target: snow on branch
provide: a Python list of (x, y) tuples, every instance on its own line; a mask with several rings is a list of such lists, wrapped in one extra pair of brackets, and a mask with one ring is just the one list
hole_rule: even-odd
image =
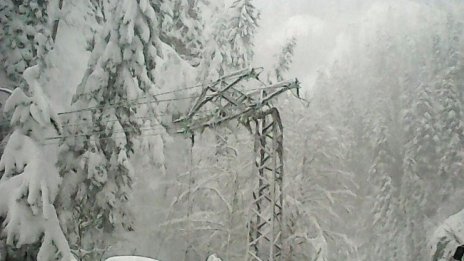
[(46, 261), (58, 258), (64, 261), (70, 260), (70, 252), (68, 243), (61, 229), (53, 203), (57, 195), (61, 179), (55, 165), (56, 160), (48, 147), (44, 144), (42, 139), (50, 132), (60, 132), (61, 128), (56, 115), (51, 108), (39, 83), (39, 65), (27, 69), (23, 74), (28, 84), (31, 97), (27, 96), (20, 88), (16, 89), (7, 101), (5, 108), (5, 112), (12, 112), (11, 124), (15, 129), (6, 146), (5, 151), (0, 161), (0, 170), (5, 172), (0, 181), (1, 200), (0, 205), (0, 215), (6, 218), (4, 223), (7, 240), (7, 244), (19, 247), (26, 244), (31, 244), (43, 239), (37, 258), (38, 261)]

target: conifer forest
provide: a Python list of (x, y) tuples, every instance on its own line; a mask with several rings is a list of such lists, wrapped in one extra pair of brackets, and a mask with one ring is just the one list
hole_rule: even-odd
[(0, 243), (0, 261), (336, 261), (439, 261), (464, 260), (464, 2), (460, 0), (0, 0)]

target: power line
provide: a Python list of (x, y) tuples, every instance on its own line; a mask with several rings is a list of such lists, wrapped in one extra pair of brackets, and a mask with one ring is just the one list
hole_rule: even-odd
[[(66, 138), (83, 136), (87, 136), (97, 134), (106, 133), (106, 129), (101, 131), (96, 131), (92, 132), (73, 135), (64, 135), (49, 137), (45, 139), (47, 140), (53, 140)], [(65, 126), (69, 127), (70, 126), (85, 127), (98, 127), (98, 125), (94, 124), (83, 124), (76, 123), (72, 124), (68, 124)], [(143, 126), (138, 130), (149, 130), (154, 129), (151, 127), (163, 127), (162, 123), (155, 126), (151, 124), (150, 127), (147, 127)], [(213, 112), (213, 110), (207, 110), (205, 111), (200, 111), (201, 115), (199, 117), (208, 116), (208, 114)], [(148, 116), (146, 116), (134, 117), (137, 119), (152, 119), (152, 115)], [(100, 122), (102, 125), (106, 123), (119, 121), (119, 119), (112, 119), (114, 120), (109, 120)], [(125, 133), (128, 131), (118, 131), (116, 132), (111, 132), (114, 133)], [(167, 128), (162, 128), (159, 130), (165, 130), (167, 134), (168, 133), (170, 133), (165, 129)], [(167, 113), (166, 113), (163, 115), (172, 115)], [(169, 134), (176, 134), (176, 132), (173, 132)], [(159, 115), (155, 115), (153, 116), (158, 116), (163, 114), (157, 114)]]
[(58, 115), (63, 115), (67, 114), (76, 113), (87, 111), (95, 109), (108, 107), (109, 108), (121, 107), (125, 105), (141, 105), (151, 103), (157, 103), (164, 102), (181, 100), (185, 100), (194, 98), (199, 97), (199, 95), (196, 95), (192, 96), (176, 98), (173, 98), (161, 100), (152, 100), (141, 102), (135, 103), (131, 103), (131, 101), (135, 101), (138, 99), (124, 101), (116, 103), (111, 104), (99, 105), (91, 107), (84, 108), (72, 111), (70, 111), (58, 113)]
[[(196, 98), (200, 97), (200, 95), (195, 95), (193, 96), (175, 98), (160, 100), (156, 100), (141, 102), (134, 104), (135, 105), (140, 105), (148, 103), (155, 103), (172, 101), (189, 99)], [(163, 116), (172, 115), (169, 113), (156, 113), (155, 115), (134, 117), (136, 118), (134, 119), (149, 119), (153, 117), (151, 116)], [(63, 112), (62, 113), (58, 113), (58, 115), (63, 115), (78, 112), (90, 110), (93, 108), (91, 107), (89, 108), (84, 108), (79, 110)], [(247, 91), (257, 91), (261, 90), (278, 88), (278, 86), (267, 86), (263, 87), (250, 89)], [(0, 121), (0, 127), (10, 127), (10, 121), (8, 120), (3, 120), (5, 121)], [(68, 124), (65, 126), (85, 126), (78, 123), (70, 123), (72, 124)], [(114, 120), (102, 121), (102, 123), (106, 123), (114, 121), (119, 121), (119, 119)], [(266, 85), (260, 80), (259, 82), (263, 85)], [(88, 125), (88, 127), (92, 127), (96, 125)], [(107, 105), (103, 106), (100, 107), (106, 107)], [(111, 107), (115, 107), (113, 106), (108, 106)], [(211, 111), (206, 111), (209, 112), (213, 112)]]
[[(161, 131), (162, 132), (148, 133), (144, 133), (140, 135), (137, 135), (136, 138), (145, 137), (149, 137), (162, 135), (167, 133), (168, 134), (179, 134), (166, 131), (165, 129), (147, 128), (145, 130)], [(58, 144), (61, 142), (57, 139), (62, 137), (51, 137), (54, 139), (46, 139), (45, 142), (41, 143), (43, 145), (51, 145)], [(111, 135), (113, 136), (103, 137), (94, 137), (95, 139), (100, 140), (115, 139), (122, 138), (126, 138), (127, 136), (128, 135), (115, 136)], [(242, 142), (249, 141), (248, 137), (243, 139), (235, 139), (232, 141), (238, 142)], [(87, 136), (92, 134), (87, 134), (89, 135), (68, 135), (68, 137), (76, 137), (83, 136), (81, 137)], [(112, 134), (116, 133), (117, 134), (121, 133), (121, 134), (126, 132), (119, 131), (115, 132), (112, 132)]]
[[(55, 136), (46, 138), (46, 140), (56, 140), (74, 137), (88, 136), (97, 134), (101, 134), (106, 132), (106, 130), (103, 130), (99, 131), (95, 131), (87, 133), (76, 134)], [(142, 126), (139, 130), (143, 131), (144, 130), (160, 130), (165, 131), (162, 133), (174, 134), (178, 134), (180, 133), (176, 131), (174, 132), (169, 132), (162, 124), (156, 125), (151, 125), (148, 127)], [(200, 111), (201, 115), (198, 116), (200, 117), (209, 116), (207, 115), (215, 111), (211, 110), (206, 110), (204, 111)], [(73, 126), (86, 127), (98, 127), (97, 125), (93, 124), (86, 126), (84, 125), (86, 124), (73, 124)], [(116, 133), (135, 133), (132, 131), (126, 131), (122, 130), (124, 131), (114, 131), (110, 133)], [(138, 117), (136, 118), (145, 119), (149, 119), (153, 117), (149, 116), (141, 116), (143, 117)], [(115, 122), (119, 120), (108, 120), (101, 123)], [(157, 129), (153, 127), (162, 127), (159, 129)], [(195, 128), (194, 129), (198, 129), (198, 126)], [(72, 125), (68, 125), (66, 126), (70, 126)], [(165, 114), (168, 115), (170, 114)]]
[[(102, 131), (97, 131), (86, 133), (77, 134), (65, 135), (50, 137), (49, 137), (44, 140), (54, 140), (67, 138), (74, 137), (82, 137), (89, 136), (97, 134), (102, 134), (106, 132), (108, 130), (100, 130)], [(141, 131), (156, 130), (164, 130), (166, 129), (160, 128), (154, 128), (157, 127), (161, 127), (159, 126), (152, 126), (148, 127), (144, 127), (137, 129)], [(112, 131), (111, 134), (126, 133), (135, 133), (135, 131), (123, 130), (121, 131)]]
[[(160, 100), (150, 100), (136, 103), (133, 105), (139, 105), (156, 102), (156, 103), (172, 101), (190, 99), (199, 97), (202, 95), (193, 95), (195, 96), (182, 97)], [(61, 115), (73, 113), (90, 110), (94, 108), (103, 107), (113, 107), (120, 106), (123, 104), (128, 104), (128, 100), (127, 101), (114, 104), (109, 104), (80, 109), (81, 110), (69, 111), (60, 113), (57, 115)], [(278, 88), (280, 86), (266, 86), (264, 82), (263, 83), (260, 79), (256, 79), (265, 87), (250, 89), (247, 91), (254, 91), (268, 89)], [(158, 116), (169, 115), (168, 113), (158, 114), (147, 116), (137, 117), (135, 118), (142, 119), (148, 119), (154, 116)], [(170, 93), (178, 92), (183, 90), (174, 90), (166, 92), (162, 93), (159, 93), (153, 96), (158, 96)], [(74, 135), (67, 135), (69, 136), (63, 136), (51, 137), (48, 139), (57, 139), (70, 137)], [(81, 134), (80, 136), (84, 136), (101, 133), (106, 131), (101, 131), (97, 132), (85, 134)], [(66, 126), (85, 126), (78, 123), (69, 124)], [(184, 88), (184, 90), (190, 88), (197, 88), (203, 85), (199, 84), (200, 85)], [(119, 121), (119, 119), (100, 122), (103, 124), (113, 121)], [(222, 80), (228, 77), (224, 77), (214, 82), (218, 83)], [(231, 76), (244, 76), (237, 73)], [(96, 127), (98, 126), (92, 125), (87, 126), (90, 127)], [(2, 122), (7, 122), (6, 120)]]
[[(246, 72), (250, 72), (253, 70), (262, 70), (261, 66), (260, 68), (245, 69), (239, 70), (229, 74), (221, 77), (216, 80), (203, 83), (199, 83), (195, 85), (191, 86), (189, 86), (179, 89), (170, 91), (162, 92), (164, 93), (159, 93), (152, 95), (147, 95), (137, 98), (136, 98), (132, 100), (137, 100), (147, 98), (151, 98), (154, 96), (159, 96), (167, 94), (169, 94), (186, 90), (199, 88), (202, 87), (209, 85), (213, 85), (223, 81), (226, 79), (240, 76)], [(86, 93), (81, 93), (80, 95), (89, 95), (93, 94), (88, 92)]]
[[(142, 102), (134, 104), (135, 105), (140, 105), (148, 103), (157, 103), (173, 101), (181, 100), (185, 100), (199, 97), (199, 95), (194, 95), (192, 96), (175, 98), (160, 100), (155, 100)], [(119, 107), (117, 106), (105, 105), (101, 105), (99, 106), (90, 107), (79, 109), (80, 110), (69, 111), (58, 113), (56, 114), (60, 116), (74, 113), (86, 111), (101, 107), (102, 108), (106, 107), (110, 108)], [(2, 126), (9, 127), (10, 125), (10, 120), (2, 120), (4, 121), (0, 121), (0, 127)], [(156, 115), (159, 115), (165, 116), (167, 115), (171, 115), (167, 113), (162, 114), (160, 113)]]
[[(99, 137), (95, 137), (95, 139), (100, 140), (114, 139), (121, 138), (125, 138), (128, 136), (124, 135), (125, 136), (120, 135), (122, 136), (117, 136)], [(156, 136), (164, 134), (166, 132), (161, 132), (157, 133), (147, 133), (136, 136), (137, 138), (142, 137)], [(57, 140), (47, 140), (46, 138), (46, 141), (40, 144), (45, 145), (51, 145), (58, 144), (61, 142)], [(121, 132), (114, 132), (117, 133), (123, 133)]]
[[(111, 104), (99, 105), (91, 107), (81, 109), (73, 111), (69, 111), (60, 113), (57, 115), (61, 115), (80, 112), (94, 109), (102, 107), (117, 107), (122, 104), (127, 105), (131, 103), (139, 100), (148, 99), (152, 99), (159, 96), (197, 88), (202, 88), (207, 85), (215, 85), (229, 78), (233, 78), (242, 76), (245, 71), (251, 71), (248, 69), (244, 69), (246, 70), (241, 70), (222, 77), (217, 80), (206, 83), (199, 84), (192, 86), (170, 91), (165, 92), (152, 95), (148, 95), (141, 97), (129, 100), (119, 102)], [(157, 102), (161, 102), (179, 100), (184, 98), (171, 98), (173, 99), (158, 100), (148, 101), (137, 103), (135, 105)], [(87, 94), (93, 94), (91, 93), (84, 93), (80, 95)], [(194, 98), (195, 96), (191, 97)]]
[[(119, 107), (123, 105), (129, 105), (131, 101), (142, 100), (140, 99), (136, 99), (132, 100), (124, 101), (118, 103), (102, 105), (84, 108), (72, 111), (69, 111), (58, 113), (58, 115), (62, 115), (81, 112), (99, 108), (109, 107), (110, 108)], [(200, 97), (202, 95), (193, 95), (193, 96), (174, 98), (159, 100), (154, 99), (146, 101), (130, 104), (133, 105), (141, 105), (151, 103), (158, 103), (172, 101), (191, 99)], [(247, 91), (255, 91), (269, 89), (280, 88), (277, 86), (266, 86), (268, 87), (263, 87), (250, 89)], [(156, 94), (152, 96), (154, 97), (162, 94)], [(264, 84), (261, 80), (260, 83)]]
[[(136, 116), (130, 118), (133, 120), (148, 120), (152, 119), (157, 116), (165, 116), (172, 115), (172, 113), (157, 113), (153, 115), (141, 116)], [(64, 125), (67, 127), (73, 126), (88, 127), (88, 128), (95, 127), (99, 127), (95, 124), (97, 124), (97, 122), (93, 122), (95, 123), (93, 124), (72, 123)], [(203, 111), (199, 111), (197, 115), (200, 117), (210, 116), (208, 114), (212, 113), (215, 111), (213, 110), (201, 110)], [(117, 122), (121, 120), (119, 119), (114, 119), (110, 120), (103, 120), (98, 122), (98, 123), (102, 125), (106, 123), (115, 122)]]
[[(57, 113), (58, 116), (65, 115), (75, 113), (92, 110), (92, 109), (103, 108), (107, 107), (110, 108), (120, 107), (120, 106), (129, 104), (128, 101), (123, 101), (125, 102), (120, 102), (115, 104), (97, 105), (99, 106), (88, 107), (76, 110)], [(133, 105), (141, 105), (149, 103), (159, 103), (173, 101), (182, 100), (186, 100), (200, 97), (200, 95), (195, 95), (191, 96), (174, 98), (159, 100), (150, 100), (132, 104)], [(10, 122), (10, 120), (2, 120), (4, 121), (0, 121), (0, 126), (4, 126), (8, 127)], [(160, 115), (170, 115), (166, 113), (167, 114), (157, 114)]]
[[(160, 100), (158, 100), (146, 101), (137, 103), (134, 105), (140, 105), (148, 103), (151, 103), (158, 102), (156, 103), (163, 102), (191, 99), (200, 97), (200, 95), (195, 95), (193, 96), (183, 97)], [(144, 116), (135, 117), (135, 119), (149, 119), (153, 117), (154, 116), (163, 116), (172, 115), (168, 113), (159, 113), (154, 115)], [(256, 91), (260, 90), (278, 88), (275, 86), (267, 86), (263, 87), (250, 89), (247, 91)], [(79, 110), (60, 113), (58, 115), (70, 114), (71, 113), (85, 111), (93, 109), (91, 108), (84, 108)], [(11, 121), (6, 120), (4, 121), (0, 121), (0, 127), (10, 127), (9, 122)], [(74, 123), (70, 124), (65, 125), (67, 126), (85, 126), (85, 125), (77, 123)], [(100, 123), (106, 123), (114, 121), (115, 122), (120, 120), (118, 119), (114, 120), (103, 121)], [(53, 139), (65, 138), (62, 136), (56, 136), (58, 137), (53, 137)], [(89, 125), (85, 127), (93, 127), (96, 125)], [(209, 110), (211, 111), (205, 111), (205, 113), (210, 113), (213, 111)], [(265, 84), (261, 81), (260, 81), (263, 86)], [(105, 106), (100, 106), (102, 107), (106, 107), (107, 105)], [(115, 107), (113, 106), (109, 105), (111, 106), (109, 107)], [(202, 115), (205, 116), (207, 115)]]
[[(143, 98), (135, 99), (112, 104), (101, 105), (90, 107), (80, 109), (76, 110), (57, 113), (59, 116), (64, 115), (81, 112), (99, 108), (109, 107), (110, 108), (119, 107), (123, 105), (128, 105), (132, 101), (140, 100)], [(157, 103), (173, 101), (190, 99), (197, 98), (201, 95), (193, 95), (193, 96), (174, 98), (159, 100), (155, 100), (155, 99), (147, 101), (136, 103), (132, 105), (140, 105), (150, 103)], [(258, 79), (258, 80), (264, 87), (250, 89), (247, 91), (256, 91), (270, 89), (279, 88), (275, 86), (266, 86), (264, 82)], [(0, 122), (0, 127), (2, 126), (9, 127), (10, 120), (4, 120)], [(181, 90), (168, 91), (170, 92), (159, 93), (152, 96), (152, 97), (159, 96), (170, 93), (181, 91)], [(167, 114), (157, 114), (160, 115), (169, 115)], [(198, 88), (194, 86), (189, 88)], [(182, 90), (189, 89), (186, 88)], [(143, 97), (146, 98), (148, 97)]]

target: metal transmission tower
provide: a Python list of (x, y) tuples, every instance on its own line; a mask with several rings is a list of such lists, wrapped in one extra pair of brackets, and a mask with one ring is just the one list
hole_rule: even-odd
[[(253, 200), (251, 208), (251, 215), (248, 227), (249, 231), (247, 253), (247, 260), (260, 261), (268, 260), (270, 261), (283, 260), (283, 170), (283, 128), (278, 110), (270, 105), (271, 101), (283, 92), (294, 89), (298, 91), (299, 85), (298, 81), (286, 81), (247, 92), (238, 87), (250, 84), (250, 80), (258, 79), (259, 71), (255, 69), (248, 69), (224, 77), (204, 88), (193, 106), (187, 115), (175, 121), (179, 126), (176, 132), (191, 134), (196, 130), (213, 127), (232, 120), (237, 120), (255, 135), (254, 154), (255, 172), (257, 183), (253, 192)], [(206, 117), (202, 110), (210, 112)]]

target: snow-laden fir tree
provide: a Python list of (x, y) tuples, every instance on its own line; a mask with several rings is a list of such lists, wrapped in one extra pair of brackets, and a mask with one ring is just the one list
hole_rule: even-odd
[(205, 39), (207, 39), (205, 44), (203, 57), (199, 67), (200, 72), (199, 73), (198, 81), (206, 84), (215, 80), (223, 76), (231, 71), (230, 66), (230, 56), (231, 51), (229, 48), (230, 46), (224, 33), (226, 29), (226, 20), (224, 17), (220, 17), (216, 19), (210, 29), (210, 36)]
[(251, 66), (254, 54), (253, 50), (254, 46), (254, 36), (258, 27), (259, 13), (253, 4), (251, 0), (236, 0), (228, 9), (222, 10), (216, 10), (217, 14), (210, 18), (212, 22), (210, 26), (205, 28), (205, 43), (202, 60), (200, 64), (200, 72), (199, 81), (206, 83), (213, 81), (227, 74)]
[[(129, 159), (135, 148), (134, 140), (142, 131), (143, 120), (152, 109), (155, 79), (155, 68), (160, 49), (156, 12), (148, 0), (135, 1), (126, 0), (109, 2), (107, 23), (99, 34), (92, 52), (88, 68), (79, 86), (73, 99), (75, 109), (84, 111), (72, 114), (66, 128), (60, 155), (60, 172), (64, 176), (63, 195), (61, 199), (61, 213), (71, 245), (77, 256), (86, 260), (93, 260), (109, 243), (108, 234), (118, 229), (132, 230), (132, 218), (126, 203), (130, 197), (134, 178), (134, 168)], [(136, 105), (145, 100), (143, 105)], [(107, 236), (103, 243), (103, 235)], [(152, 128), (150, 124), (145, 128)]]
[[(51, 48), (51, 42), (47, 10), (49, 1), (37, 1), (33, 0), (19, 1), (8, 1), (0, 2), (0, 59), (3, 65), (1, 69), (8, 79), (2, 78), (4, 81), (2, 87), (13, 88), (20, 87), (25, 94), (42, 99), (43, 92), (42, 87), (35, 87), (30, 85), (37, 85), (40, 77), (40, 83), (45, 83), (42, 75), (49, 64), (47, 53)], [(28, 243), (19, 248), (10, 245), (7, 249), (8, 255), (8, 260), (35, 260), (41, 243), (37, 241), (37, 243), (32, 244)], [(40, 68), (32, 70), (35, 73), (28, 73), (29, 80), (35, 83), (25, 82), (26, 75), (22, 76), (26, 68), (40, 63)], [(7, 118), (11, 118), (14, 108), (9, 110), (5, 114)], [(11, 137), (18, 137), (18, 135), (11, 135)], [(35, 75), (38, 70), (40, 75)], [(8, 139), (3, 141), (7, 143)], [(15, 126), (11, 126), (13, 130)]]
[[(345, 96), (339, 98), (336, 102), (332, 101), (337, 89), (330, 87), (339, 85), (331, 82), (335, 80), (327, 74), (321, 73), (317, 78), (312, 100), (310, 104), (298, 103), (297, 107), (292, 106), (293, 101), (289, 99), (282, 100), (279, 104), (282, 108), (282, 118), (289, 119), (286, 124), (286, 144), (294, 149), (286, 151), (287, 159), (294, 159), (292, 165), (287, 165), (286, 192), (286, 214), (285, 231), (286, 237), (285, 242), (288, 255), (290, 260), (331, 260), (335, 257), (347, 257), (355, 246), (346, 232), (341, 215), (343, 213), (348, 213), (352, 210), (354, 194), (353, 174), (348, 165), (351, 150), (353, 149), (350, 131), (347, 127), (342, 127), (342, 118), (347, 116), (334, 104), (342, 105), (347, 100)], [(315, 113), (309, 114), (304, 113), (309, 109)]]
[(436, 163), (438, 146), (438, 135), (437, 122), (436, 99), (430, 84), (419, 82), (418, 86), (409, 94), (413, 96), (408, 99), (412, 102), (405, 110), (404, 118), (405, 140), (412, 143), (415, 157), (417, 157), (418, 170), (424, 178), (430, 180), (437, 172), (437, 164), (432, 163)]
[(437, 98), (439, 105), (439, 116), (437, 122), (439, 132), (440, 144), (440, 165), (438, 177), (443, 185), (440, 194), (440, 200), (446, 200), (446, 197), (450, 195), (450, 192), (460, 187), (457, 181), (462, 180), (462, 166), (464, 159), (464, 122), (462, 118), (463, 112), (462, 86), (462, 76), (458, 76), (461, 72), (456, 68), (450, 69), (442, 76), (438, 78), (437, 89)]
[(213, 21), (211, 25), (205, 29), (207, 35), (204, 49), (204, 53), (200, 67), (200, 72), (199, 81), (206, 83), (213, 81), (227, 74), (250, 66), (253, 59), (254, 35), (258, 27), (259, 13), (253, 5), (251, 0), (238, 0), (233, 2), (232, 6), (227, 9), (218, 11), (211, 19)]
[[(299, 144), (294, 146), (294, 150), (288, 152), (288, 157), (294, 157), (299, 159), (292, 168), (292, 176), (287, 178), (287, 189), (286, 202), (288, 217), (285, 224), (286, 236), (286, 250), (290, 259), (299, 260), (330, 260), (335, 256), (347, 256), (354, 246), (343, 230), (339, 230), (341, 224), (340, 213), (352, 211), (350, 201), (354, 196), (352, 189), (352, 175), (341, 161), (334, 164), (336, 158), (343, 159), (347, 152), (343, 146), (346, 142), (341, 140), (330, 126), (319, 127), (323, 121), (318, 116), (306, 118), (304, 126), (298, 125), (304, 132), (294, 138), (287, 137), (287, 144)], [(329, 140), (324, 146), (318, 145)], [(330, 164), (330, 168), (324, 167)]]
[[(0, 161), (0, 168), (5, 172), (0, 180), (0, 217), (5, 218), (5, 232), (8, 244), (16, 247), (41, 242), (37, 255), (34, 259), (40, 261), (59, 260), (66, 261), (70, 260), (70, 252), (68, 243), (61, 229), (54, 205), (55, 199), (58, 195), (61, 179), (56, 164), (55, 153), (50, 153), (53, 149), (44, 137), (56, 136), (61, 133), (61, 125), (46, 96), (42, 89), (40, 77), (45, 67), (43, 62), (24, 70), (24, 78), (27, 84), (27, 89), (16, 88), (5, 105), (5, 112), (12, 112), (11, 124), (15, 129), (10, 138)], [(16, 260), (11, 255), (7, 260)]]
[(421, 250), (426, 248), (425, 229), (424, 225), (425, 217), (423, 211), (426, 201), (424, 180), (419, 177), (415, 160), (412, 155), (411, 148), (409, 147), (405, 157), (404, 168), (404, 174), (401, 181), (402, 184), (400, 196), (400, 200), (401, 210), (404, 216), (400, 216), (400, 223), (401, 235), (399, 238), (401, 246), (399, 250), (399, 256), (405, 257), (407, 261), (411, 258), (411, 260), (424, 258), (425, 253)]
[(462, 43), (462, 36), (463, 28), (462, 30), (463, 23), (456, 15), (452, 13), (447, 13), (446, 30), (447, 35), (446, 50), (446, 66), (451, 68), (456, 67), (462, 66), (462, 56), (460, 48)]
[[(7, 76), (16, 86), (23, 83), (22, 74), (25, 69), (37, 63), (38, 52), (37, 47), (50, 49), (50, 28), (48, 18), (47, 9), (49, 0), (27, 0), (21, 1), (5, 0), (0, 3), (0, 60), (2, 64), (2, 70), (5, 70)], [(46, 43), (42, 43), (45, 39)]]
[[(200, 65), (200, 72), (199, 81), (206, 84), (235, 71), (245, 68), (250, 66), (253, 58), (254, 35), (258, 25), (259, 13), (253, 5), (251, 0), (238, 0), (233, 2), (231, 7), (223, 12), (222, 15), (213, 19), (214, 22), (210, 30), (211, 35), (205, 45), (203, 59)], [(227, 134), (223, 133), (218, 133), (218, 141), (217, 152), (224, 151), (225, 142), (227, 139)], [(224, 130), (219, 131), (224, 133)]]
[(198, 65), (202, 56), (203, 42), (202, 29), (203, 31), (203, 24), (198, 4), (198, 0), (179, 0), (171, 1), (163, 0), (158, 3), (160, 11), (160, 37), (163, 42), (173, 47), (180, 56), (189, 61), (194, 65)]
[[(176, 206), (183, 205), (185, 210), (178, 219), (183, 221), (182, 225), (185, 229), (186, 246), (185, 255), (188, 259), (203, 251), (205, 246), (224, 253), (230, 259), (242, 257), (244, 246), (243, 242), (246, 238), (246, 230), (239, 224), (245, 222), (243, 214), (245, 206), (239, 196), (251, 193), (248, 187), (239, 185), (244, 179), (244, 175), (240, 175), (241, 172), (234, 169), (239, 163), (236, 149), (240, 147), (229, 129), (225, 127), (219, 127), (212, 132), (208, 132), (204, 135), (203, 140), (211, 133), (216, 137), (214, 157), (209, 157), (207, 161), (201, 160), (206, 163), (197, 162), (197, 157), (194, 158), (192, 168), (195, 174), (187, 181), (188, 185), (182, 184), (181, 196), (177, 197)], [(220, 11), (211, 18), (213, 22), (206, 27), (204, 33), (206, 41), (199, 69), (198, 81), (205, 85), (239, 69), (249, 66), (251, 62), (252, 37), (246, 33), (242, 34), (236, 30), (237, 23), (234, 19), (241, 15), (233, 9), (229, 9)], [(240, 55), (247, 58), (239, 63), (232, 58), (237, 49), (233, 49), (233, 37), (242, 47)], [(224, 226), (224, 228), (213, 233), (208, 230), (196, 229), (192, 231), (192, 225), (201, 227)], [(217, 182), (211, 179), (211, 175), (220, 178), (222, 182)], [(209, 222), (203, 224), (204, 216), (208, 216)], [(196, 141), (194, 150), (199, 149), (195, 147), (200, 143)], [(240, 39), (243, 35), (247, 40)], [(198, 202), (192, 207), (193, 202)]]
[(404, 217), (400, 220), (402, 234), (401, 243), (403, 252), (399, 256), (404, 256), (409, 260), (424, 258), (424, 253), (419, 249), (424, 249), (426, 245), (424, 222), (427, 209), (424, 208), (427, 201), (426, 186), (431, 179), (433, 174), (437, 172), (436, 164), (431, 164), (436, 158), (436, 145), (435, 114), (433, 106), (433, 98), (429, 84), (419, 84), (412, 93), (414, 96), (410, 98), (410, 103), (404, 114), (405, 148), (403, 162), (403, 175), (401, 179), (400, 202)]
[(268, 81), (269, 83), (276, 82), (280, 82), (284, 80), (285, 80), (285, 74), (288, 72), (293, 61), (295, 48), (296, 46), (296, 38), (292, 37), (285, 43), (277, 57), (277, 62), (268, 76)]
[(230, 61), (228, 61), (234, 69), (242, 69), (250, 66), (252, 62), (254, 54), (253, 50), (254, 44), (254, 37), (258, 27), (259, 13), (254, 5), (252, 0), (235, 0), (229, 10), (230, 17), (228, 19), (226, 36), (228, 41), (231, 46)]
[[(371, 183), (371, 187), (373, 191), (374, 201), (372, 205), (372, 224), (371, 237), (368, 244), (371, 248), (375, 249), (374, 256), (366, 257), (371, 260), (373, 257), (377, 260), (389, 260), (398, 259), (397, 241), (395, 239), (398, 232), (398, 225), (396, 216), (398, 215), (397, 193), (395, 193), (395, 185), (393, 184), (392, 177), (394, 175), (396, 160), (389, 141), (390, 135), (388, 131), (388, 126), (383, 115), (379, 114), (376, 118), (372, 136), (373, 142), (374, 155), (371, 167), (369, 171), (369, 179)], [(378, 96), (383, 98), (385, 96)]]

